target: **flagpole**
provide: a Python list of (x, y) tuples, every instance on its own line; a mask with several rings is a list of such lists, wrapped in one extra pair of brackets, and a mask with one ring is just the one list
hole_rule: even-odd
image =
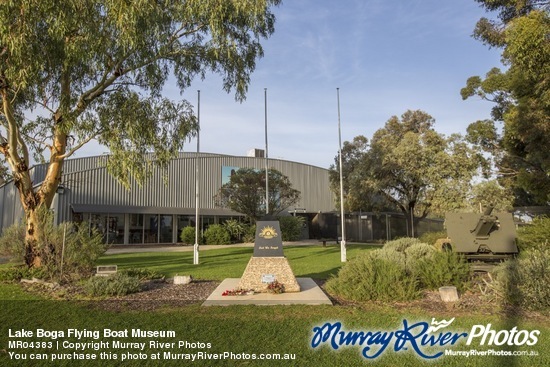
[(198, 96), (197, 115), (197, 150), (195, 160), (195, 173), (196, 177), (195, 184), (195, 194), (196, 198), (195, 203), (195, 238), (194, 249), (193, 264), (199, 264), (199, 233), (200, 229), (199, 204), (199, 190), (200, 186), (199, 167), (200, 138), (200, 90), (197, 91)]
[(342, 155), (341, 125), (340, 118), (340, 105), (339, 88), (337, 88), (337, 95), (338, 117), (338, 123), (339, 145), (339, 157), (340, 193), (341, 220), (341, 262), (347, 262), (346, 247), (345, 222), (344, 201), (343, 178)]
[(267, 127), (268, 129), (267, 120), (267, 88), (264, 88), (264, 99), (265, 121), (265, 172), (266, 190), (265, 199), (266, 215), (270, 214), (269, 213), (269, 190), (268, 167), (268, 132)]

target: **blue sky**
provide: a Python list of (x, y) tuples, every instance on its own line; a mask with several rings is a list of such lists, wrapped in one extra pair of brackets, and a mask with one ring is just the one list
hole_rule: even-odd
[[(340, 88), (340, 100), (342, 135), (343, 142), (361, 134), (369, 138), (393, 115), (400, 115), (408, 109), (422, 109), (436, 119), (435, 129), (444, 134), (465, 133), (467, 125), (475, 120), (489, 118), (492, 104), (473, 98), (463, 101), (459, 93), (469, 76), (485, 74), (491, 67), (500, 66), (500, 51), (488, 48), (471, 37), (476, 21), (483, 16), (490, 16), (473, 0), (342, 0), (338, 1), (288, 0), (275, 10), (277, 20), (274, 36), (263, 42), (265, 54), (256, 65), (245, 103), (235, 102), (234, 95), (224, 93), (220, 76), (210, 74), (205, 81), (197, 81), (181, 96), (174, 85), (166, 85), (167, 96), (175, 100), (185, 98), (196, 106), (197, 90), (201, 89), (201, 151), (233, 155), (245, 155), (250, 148), (264, 148), (264, 87), (268, 90), (268, 110), (269, 157), (301, 162), (327, 168), (333, 163), (338, 151), (338, 121), (336, 87)], [(196, 143), (193, 139), (184, 149), (188, 151), (196, 151)]]

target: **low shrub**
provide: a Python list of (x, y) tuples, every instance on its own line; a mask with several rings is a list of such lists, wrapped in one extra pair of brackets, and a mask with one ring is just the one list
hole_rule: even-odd
[[(105, 243), (103, 237), (99, 232), (94, 230), (90, 233), (88, 227), (84, 225), (80, 226), (70, 223), (66, 223), (57, 227), (58, 237), (61, 241), (56, 242), (56, 247), (55, 268), (51, 271), (63, 271), (63, 276), (77, 279), (88, 276), (92, 273), (98, 258), (104, 254), (108, 247)], [(61, 256), (62, 252), (62, 234), (65, 230), (65, 243), (63, 256)]]
[(278, 218), (282, 235), (282, 241), (297, 241), (301, 239), (303, 226), (304, 226), (305, 218), (298, 216), (284, 216)]
[(205, 240), (205, 245), (225, 245), (230, 244), (231, 240), (229, 232), (225, 229), (223, 225), (213, 224), (208, 227), (204, 234)]
[[(385, 301), (403, 301), (415, 299), (419, 296), (416, 279), (408, 274), (404, 267), (389, 259), (383, 258), (387, 255), (380, 254), (381, 250), (376, 250), (371, 252), (359, 255), (349, 261), (341, 268), (336, 277), (329, 279), (326, 285), (328, 291), (338, 296), (349, 300), (358, 301), (366, 301), (370, 300)], [(386, 250), (386, 254), (391, 253)]]
[(383, 248), (357, 256), (343, 266), (335, 277), (331, 278), (327, 283), (327, 290), (340, 297), (355, 301), (366, 301), (370, 300), (387, 301), (405, 301), (417, 298), (425, 288), (433, 289), (446, 285), (454, 285), (460, 290), (464, 289), (470, 275), (469, 266), (465, 260), (456, 254), (436, 251), (434, 247), (411, 238), (405, 238), (388, 242)]
[(445, 231), (434, 231), (432, 232), (427, 232), (423, 234), (419, 237), (419, 241), (423, 243), (425, 243), (432, 246), (435, 245), (438, 240), (447, 238), (447, 232)]
[(223, 223), (223, 227), (227, 230), (230, 235), (232, 244), (233, 243), (237, 243), (242, 241), (243, 236), (246, 232), (246, 225), (238, 220), (234, 219), (229, 219)]
[(539, 217), (535, 217), (531, 224), (523, 226), (518, 229), (517, 240), (517, 244), (521, 251), (530, 249), (535, 248), (542, 244), (548, 244), (550, 237), (550, 217), (544, 216)]
[(118, 273), (106, 277), (98, 276), (92, 277), (87, 280), (84, 285), (84, 289), (89, 296), (97, 297), (120, 296), (138, 292), (141, 290), (141, 283), (139, 279), (122, 273)]
[(435, 248), (425, 243), (416, 243), (405, 249), (404, 254), (405, 260), (405, 264), (407, 271), (413, 272), (417, 267), (419, 261), (431, 261), (437, 252)]
[(546, 310), (550, 308), (550, 272), (550, 248), (547, 246), (539, 245), (524, 252), (521, 258), (507, 261), (498, 265), (491, 273), (493, 281), (490, 285), (496, 297), (502, 302), (507, 305), (523, 307), (527, 309), (538, 310)]
[(407, 266), (406, 261), (406, 257), (404, 252), (395, 251), (395, 249), (389, 248), (384, 248), (374, 251), (371, 254), (372, 257), (382, 260), (388, 263), (392, 263), (397, 265), (403, 269), (406, 269)]
[(15, 262), (23, 262), (25, 253), (24, 241), (25, 235), (25, 227), (23, 223), (18, 223), (6, 228), (2, 232), (2, 236), (0, 236), (0, 255), (7, 257), (11, 260)]
[(158, 271), (142, 268), (131, 268), (129, 269), (125, 269), (119, 270), (119, 273), (122, 274), (132, 277), (137, 278), (142, 281), (147, 280), (164, 279), (165, 277), (162, 273), (156, 272)]
[(435, 251), (424, 257), (418, 259), (411, 272), (418, 278), (421, 287), (431, 289), (436, 289), (442, 286), (455, 286), (460, 292), (464, 289), (470, 277), (470, 267), (464, 257), (452, 252), (442, 251), (443, 252)]
[(256, 224), (252, 224), (246, 227), (245, 233), (243, 236), (243, 242), (246, 243), (254, 243), (255, 241)]
[[(187, 245), (193, 245), (195, 242), (195, 237), (196, 235), (195, 231), (195, 227), (187, 226), (181, 231), (180, 238), (181, 242)], [(200, 240), (200, 234), (199, 236), (199, 242)]]
[(404, 252), (407, 248), (413, 245), (421, 242), (419, 239), (415, 238), (407, 237), (403, 237), (405, 238), (400, 238), (395, 240), (389, 241), (383, 246), (384, 249), (393, 250), (400, 252)]
[(15, 266), (17, 267), (12, 267), (0, 269), (0, 282), (18, 282), (23, 278), (27, 278), (30, 272), (28, 268), (24, 266)]
[[(79, 226), (73, 223), (63, 223), (57, 226), (53, 222), (52, 213), (46, 211), (39, 214), (39, 225), (43, 232), (42, 245), (37, 249), (42, 260), (42, 266), (33, 273), (35, 277), (45, 279), (57, 279), (62, 280), (83, 278), (91, 274), (97, 259), (106, 252), (107, 247), (101, 234), (96, 231), (90, 232), (87, 226)], [(24, 262), (25, 242), (24, 225), (20, 224), (6, 229), (0, 238), (0, 247), (3, 254), (10, 257), (15, 261)]]
[(30, 279), (35, 278), (42, 279), (47, 277), (47, 270), (44, 268), (29, 268), (23, 264), (19, 266), (14, 266), (0, 269), (0, 282), (18, 282), (22, 279)]

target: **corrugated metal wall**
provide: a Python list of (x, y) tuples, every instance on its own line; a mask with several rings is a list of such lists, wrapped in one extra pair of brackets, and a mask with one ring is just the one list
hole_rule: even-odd
[(18, 193), (13, 183), (9, 182), (0, 188), (0, 206), (1, 210), (0, 217), (0, 233), (2, 229), (10, 226), (23, 218), (23, 212)]
[[(195, 209), (195, 161), (196, 153), (180, 153), (179, 157), (173, 160), (166, 170), (154, 169), (152, 177), (140, 186), (135, 182), (131, 184), (131, 189), (127, 190), (111, 176), (101, 162), (102, 156), (72, 159), (65, 161), (62, 185), (65, 189), (62, 194), (57, 194), (52, 206), (57, 210), (57, 222), (72, 220), (72, 204), (103, 206), (120, 206), (158, 208), (158, 213), (162, 214), (162, 208)], [(328, 170), (300, 163), (270, 159), (268, 167), (276, 169), (288, 176), (294, 188), (301, 192), (301, 200), (294, 205), (298, 208), (303, 208), (308, 212), (324, 212), (334, 210), (335, 204), (329, 186)], [(200, 209), (216, 209), (214, 198), (222, 184), (222, 166), (265, 169), (265, 162), (264, 158), (228, 156), (202, 153), (199, 155), (200, 177)], [(0, 229), (10, 225), (21, 216), (22, 212), (13, 182), (0, 187), (0, 196), (2, 212), (0, 218)], [(38, 183), (43, 180), (45, 173), (45, 166), (38, 166), (33, 169), (34, 182)]]

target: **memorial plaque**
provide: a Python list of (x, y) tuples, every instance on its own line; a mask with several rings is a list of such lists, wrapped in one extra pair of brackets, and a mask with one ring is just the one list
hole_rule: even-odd
[(284, 257), (283, 251), (282, 236), (280, 229), (279, 221), (258, 221), (256, 224), (256, 231), (254, 251), (253, 256), (256, 257)]
[(276, 280), (276, 276), (272, 274), (263, 274), (262, 277), (262, 283), (268, 283), (266, 284), (272, 283)]

